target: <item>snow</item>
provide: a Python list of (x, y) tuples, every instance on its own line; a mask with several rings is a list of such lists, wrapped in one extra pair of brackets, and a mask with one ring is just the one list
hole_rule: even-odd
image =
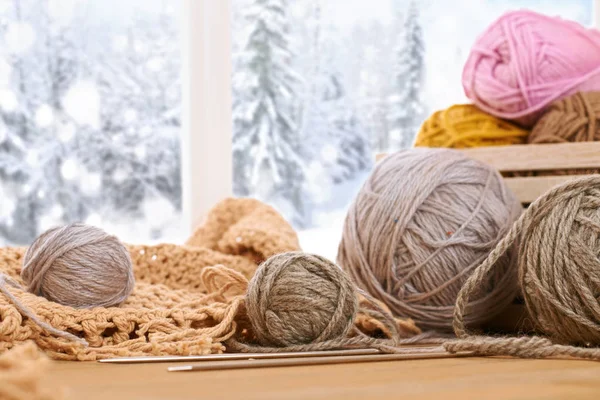
[(0, 59), (0, 87), (5, 86), (9, 86), (9, 85), (11, 81), (12, 71), (12, 67), (6, 60), (2, 59)]
[(335, 260), (342, 233), (344, 221), (346, 217), (346, 212), (349, 206), (368, 176), (369, 172), (365, 171), (358, 175), (353, 179), (332, 187), (332, 192), (336, 194), (329, 201), (317, 207), (314, 211), (315, 227), (309, 229), (299, 230), (298, 234), (302, 250), (312, 253), (321, 255), (331, 260)]
[(81, 0), (48, 0), (48, 12), (51, 18), (55, 21), (61, 24), (66, 25), (70, 23), (74, 15), (75, 9), (77, 5)]
[(40, 152), (34, 149), (30, 149), (27, 153), (25, 160), (31, 167), (38, 167), (40, 164)]
[(102, 218), (99, 214), (95, 213), (92, 213), (86, 218), (85, 223), (94, 226), (101, 226), (103, 222)]
[(17, 98), (15, 94), (12, 90), (8, 89), (3, 89), (5, 90), (0, 90), (0, 107), (6, 112), (12, 112), (16, 110), (18, 106), (18, 102)]
[(66, 158), (62, 163), (60, 170), (62, 176), (65, 180), (70, 181), (74, 181), (79, 175), (79, 167), (78, 163), (75, 159), (71, 158)]
[(163, 197), (155, 197), (146, 200), (143, 205), (144, 214), (148, 217), (148, 222), (153, 228), (158, 228), (169, 223), (176, 214), (176, 211), (171, 203)]
[(127, 171), (123, 168), (117, 168), (112, 175), (112, 179), (115, 183), (119, 184), (125, 181), (129, 175)]
[(164, 61), (159, 57), (153, 57), (155, 58), (151, 58), (146, 64), (147, 69), (152, 72), (157, 72), (161, 70), (163, 66)]
[(4, 38), (6, 44), (11, 51), (17, 55), (21, 55), (27, 52), (33, 45), (36, 39), (36, 33), (30, 23), (14, 21), (8, 24)]
[(87, 172), (87, 171), (83, 173), (83, 176), (79, 180), (79, 186), (81, 190), (84, 194), (89, 196), (93, 196), (98, 194), (101, 188), (102, 184), (102, 177), (100, 173), (92, 172)]
[(128, 46), (128, 39), (126, 35), (117, 35), (113, 37), (112, 42), (112, 48), (117, 52), (122, 52), (126, 50)]
[(147, 151), (145, 145), (141, 144), (134, 148), (134, 153), (139, 160), (141, 160), (145, 159), (147, 155)]
[(88, 80), (81, 80), (72, 85), (68, 90), (63, 100), (63, 105), (67, 113), (78, 123), (83, 125), (87, 125), (93, 128), (98, 128), (100, 123), (100, 96), (96, 84)]
[(129, 109), (126, 109), (123, 116), (124, 116), (124, 118), (125, 122), (129, 124), (135, 122), (138, 118), (138, 114), (136, 110), (131, 108), (127, 108)]
[(46, 128), (50, 126), (54, 121), (54, 112), (52, 108), (46, 104), (42, 104), (44, 105), (39, 106), (35, 114), (35, 122), (39, 128)]
[(16, 207), (16, 202), (12, 198), (7, 195), (6, 190), (1, 190), (0, 188), (0, 194), (2, 194), (0, 197), (0, 217), (5, 218), (10, 216), (14, 211)]
[(73, 123), (65, 123), (61, 124), (58, 130), (58, 137), (61, 142), (66, 143), (70, 142), (74, 137), (76, 133), (76, 129)]

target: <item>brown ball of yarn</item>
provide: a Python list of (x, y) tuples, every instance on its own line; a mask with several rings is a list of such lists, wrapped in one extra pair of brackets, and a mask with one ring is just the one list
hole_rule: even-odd
[(552, 104), (541, 119), (537, 122), (528, 138), (528, 143), (553, 143), (576, 142), (595, 141), (600, 140), (600, 92), (579, 92), (575, 94), (557, 101)]
[(600, 237), (600, 177), (596, 176), (573, 181), (557, 187), (542, 197), (528, 209), (516, 231), (521, 231), (519, 257), (519, 278), (525, 302), (533, 320), (540, 330), (562, 343), (600, 345)]
[(96, 227), (76, 223), (62, 227), (50, 229), (38, 237), (28, 249), (23, 260), (24, 266), (21, 272), (21, 277), (28, 287), (27, 291), (63, 305), (79, 308), (106, 307), (118, 305), (128, 297), (134, 286), (134, 278), (132, 264), (129, 253), (123, 244), (115, 237)]
[[(528, 143), (533, 144), (600, 141), (600, 92), (580, 92), (553, 103), (536, 124), (528, 137)], [(516, 174), (519, 175), (539, 175), (592, 174), (600, 172), (596, 169), (584, 169), (575, 171), (571, 170), (538, 171), (531, 174)]]
[[(362, 288), (386, 304), (396, 316), (412, 318), (418, 326), (425, 329), (451, 330), (455, 300), (462, 286), (469, 276), (508, 231), (521, 212), (521, 205), (494, 169), (455, 150), (426, 148), (416, 148), (391, 154), (379, 162), (350, 207), (346, 218), (338, 255), (338, 262)], [(511, 252), (501, 258), (494, 273), (471, 299), (466, 317), (468, 323), (479, 323), (489, 319), (506, 307), (513, 299), (517, 290), (514, 263), (515, 255)]]
[[(532, 203), (489, 256), (476, 270), (462, 288), (457, 300), (454, 324), (456, 334), (465, 339), (450, 345), (452, 351), (472, 351), (484, 355), (508, 355), (529, 358), (567, 356), (600, 360), (600, 175), (576, 179), (555, 187)], [(465, 306), (482, 282), (495, 272), (497, 259), (510, 249), (516, 240), (520, 243), (518, 266), (518, 275), (529, 314), (539, 330), (559, 343), (555, 344), (548, 340), (535, 337), (493, 337), (469, 336), (464, 321)], [(585, 347), (564, 346), (564, 344), (581, 345)]]
[(261, 265), (249, 283), (246, 299), (247, 314), (258, 341), (263, 345), (282, 347), (315, 343), (344, 337), (351, 330), (358, 308), (357, 292), (354, 285), (342, 270), (332, 262), (320, 256), (297, 252), (290, 252), (273, 256)]

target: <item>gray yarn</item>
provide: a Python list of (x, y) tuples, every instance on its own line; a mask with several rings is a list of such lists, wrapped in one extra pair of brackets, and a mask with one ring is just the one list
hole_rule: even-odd
[(66, 226), (49, 230), (38, 237), (26, 252), (21, 277), (28, 286), (27, 290), (32, 293), (58, 303), (76, 308), (108, 307), (120, 304), (127, 298), (133, 289), (134, 281), (133, 268), (129, 253), (123, 244), (115, 237), (96, 227), (80, 224), (72, 224)]
[[(521, 212), (521, 205), (504, 183), (501, 176), (491, 167), (454, 150), (418, 148), (389, 155), (377, 165), (349, 209), (338, 254), (338, 264), (347, 271), (358, 285), (386, 304), (396, 316), (411, 317), (420, 328), (447, 331), (451, 330), (454, 304), (462, 286), (469, 276), (508, 231)], [(510, 251), (497, 261), (497, 266), (475, 295), (471, 297), (465, 319), (467, 323), (477, 324), (489, 319), (506, 307), (517, 293), (515, 259), (515, 251)]]

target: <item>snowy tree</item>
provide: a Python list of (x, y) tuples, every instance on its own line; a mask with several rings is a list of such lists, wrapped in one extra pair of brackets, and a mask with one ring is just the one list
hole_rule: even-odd
[(422, 93), (424, 89), (424, 77), (425, 73), (424, 56), (424, 40), (419, 18), (419, 8), (416, 1), (411, 1), (404, 23), (404, 31), (398, 46), (396, 53), (395, 75), (393, 92), (390, 98), (390, 112), (389, 116), (390, 126), (390, 145), (392, 149), (404, 148), (410, 145), (420, 126), (425, 116), (426, 111), (422, 98)]
[(234, 190), (239, 195), (252, 195), (276, 205), (296, 226), (301, 227), (306, 223), (302, 186), (305, 178), (301, 147), (294, 111), (298, 104), (297, 90), (300, 80), (292, 67), (292, 56), (289, 37), (288, 4), (287, 0), (256, 0), (248, 7), (245, 17), (248, 33), (247, 41), (236, 63), (239, 67), (234, 79), (236, 98), (234, 104)]
[(389, 28), (378, 22), (374, 22), (366, 27), (356, 27), (352, 34), (352, 41), (360, 50), (353, 54), (354, 75), (351, 80), (357, 83), (349, 87), (355, 86), (358, 90), (355, 94), (356, 101), (361, 111), (361, 119), (371, 141), (372, 148), (376, 151), (389, 151), (389, 98), (392, 87), (393, 71), (390, 67), (392, 63), (392, 44), (390, 39)]

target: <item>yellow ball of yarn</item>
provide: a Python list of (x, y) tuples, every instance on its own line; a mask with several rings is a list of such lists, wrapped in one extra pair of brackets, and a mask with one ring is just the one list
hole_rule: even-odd
[(415, 147), (465, 148), (491, 146), (521, 144), (525, 143), (529, 132), (514, 124), (492, 116), (482, 111), (472, 104), (459, 104), (436, 112), (424, 122), (416, 138)]

